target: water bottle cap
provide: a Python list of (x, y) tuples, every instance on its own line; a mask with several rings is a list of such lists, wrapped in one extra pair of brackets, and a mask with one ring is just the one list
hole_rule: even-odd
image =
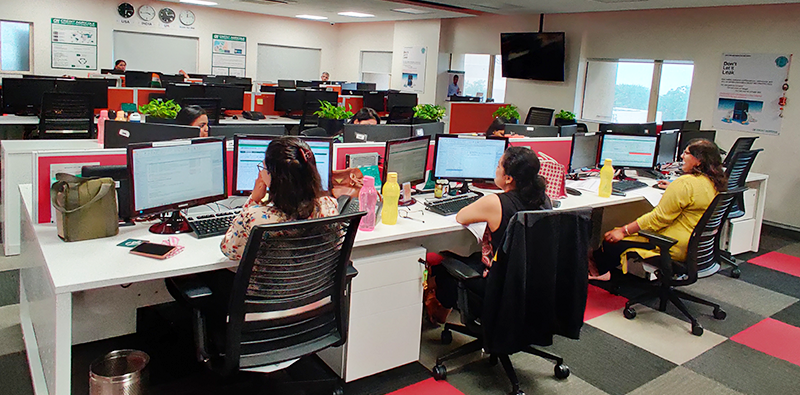
[(397, 172), (388, 172), (387, 175), (387, 182), (397, 182), (397, 176), (398, 178)]
[(375, 182), (374, 177), (370, 176), (364, 176), (363, 181), (362, 181), (364, 186), (374, 186), (375, 184)]
[(100, 112), (100, 116), (103, 117), (103, 116), (107, 118), (108, 116), (108, 110), (101, 110)]
[(604, 164), (606, 164), (611, 165), (612, 161), (612, 159), (610, 158), (606, 158), (604, 162)]

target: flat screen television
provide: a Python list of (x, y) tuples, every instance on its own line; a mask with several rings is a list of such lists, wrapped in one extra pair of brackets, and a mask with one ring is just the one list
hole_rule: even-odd
[(506, 78), (513, 78), (534, 80), (563, 82), (565, 78), (565, 33), (561, 32), (543, 33), (501, 33), (502, 75)]

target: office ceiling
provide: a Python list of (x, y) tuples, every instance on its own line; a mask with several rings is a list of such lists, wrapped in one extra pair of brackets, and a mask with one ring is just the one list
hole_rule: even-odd
[[(413, 0), (210, 0), (219, 3), (216, 7), (220, 8), (288, 17), (294, 17), (298, 15), (312, 15), (328, 18), (320, 22), (343, 23), (466, 17), (483, 13), (507, 15), (523, 14), (593, 12), (629, 10), (749, 5), (796, 3), (800, 0), (425, 0), (421, 1)], [(374, 15), (374, 17), (360, 18), (337, 15), (341, 12), (360, 12)], [(396, 10), (406, 10), (405, 14)], [(180, 0), (166, 0), (176, 2)]]

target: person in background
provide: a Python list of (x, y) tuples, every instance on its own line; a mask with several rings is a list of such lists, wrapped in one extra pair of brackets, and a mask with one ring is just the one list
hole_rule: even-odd
[(179, 112), (176, 117), (176, 122), (181, 125), (200, 127), (200, 132), (199, 137), (208, 137), (208, 126), (209, 120), (206, 111), (201, 107), (197, 105), (190, 105), (188, 106), (184, 106)]
[(448, 87), (448, 92), (447, 97), (453, 96), (457, 96), (461, 94), (461, 90), (459, 86), (458, 87), (459, 76), (454, 74), (453, 78), (453, 82)]
[(124, 74), (126, 70), (127, 65), (126, 61), (122, 59), (118, 59), (117, 61), (116, 59), (115, 65), (113, 71), (114, 74)]
[(495, 118), (488, 128), (485, 134), (487, 136), (496, 136), (503, 137), (505, 134), (505, 123), (503, 119), (499, 118)]
[(328, 82), (330, 77), (330, 76), (328, 72), (322, 72), (320, 79), (323, 82)]
[[(719, 148), (713, 142), (703, 139), (696, 139), (689, 144), (682, 155), (684, 175), (669, 183), (658, 205), (650, 212), (641, 216), (635, 221), (605, 233), (602, 246), (591, 254), (589, 265), (590, 279), (605, 281), (610, 279), (609, 271), (621, 265), (623, 261), (632, 258), (646, 259), (659, 256), (658, 249), (649, 249), (646, 237), (635, 235), (641, 230), (647, 230), (679, 240), (670, 250), (671, 257), (678, 261), (683, 261), (687, 255), (688, 242), (695, 227), (718, 192), (727, 191), (727, 179), (721, 165)], [(659, 181), (659, 187), (667, 186), (667, 181)]]
[(351, 119), (352, 124), (366, 124), (375, 125), (380, 124), (381, 119), (377, 112), (373, 109), (368, 107), (362, 107), (359, 111), (355, 113)]

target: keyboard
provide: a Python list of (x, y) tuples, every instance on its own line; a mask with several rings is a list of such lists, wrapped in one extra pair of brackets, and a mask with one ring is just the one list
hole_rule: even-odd
[(637, 189), (644, 188), (648, 186), (646, 183), (640, 181), (634, 180), (623, 180), (621, 181), (617, 181), (613, 182), (612, 187), (613, 191), (621, 192), (625, 192)]
[(234, 219), (241, 211), (241, 209), (227, 211), (196, 216), (197, 217), (187, 217), (187, 221), (198, 238), (205, 238), (225, 234)]
[(439, 200), (432, 201), (428, 201), (424, 203), (427, 209), (438, 214), (445, 216), (456, 214), (459, 210), (476, 201), (480, 198), (480, 195), (471, 192), (454, 197), (450, 197)]

